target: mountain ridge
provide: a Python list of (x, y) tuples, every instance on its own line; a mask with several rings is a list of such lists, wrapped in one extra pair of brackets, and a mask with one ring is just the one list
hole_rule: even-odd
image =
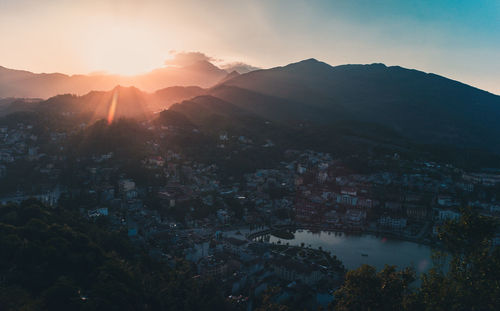
[[(268, 113), (261, 113), (261, 117), (277, 120), (288, 114), (290, 119), (317, 122), (325, 124), (333, 122), (376, 122), (398, 132), (411, 139), (423, 143), (440, 143), (463, 144), (500, 151), (500, 126), (497, 121), (500, 117), (500, 96), (439, 75), (396, 66), (388, 66), (378, 63), (366, 65), (348, 65), (332, 66), (314, 59), (308, 59), (303, 61), (265, 70), (259, 70), (238, 76), (210, 89), (209, 93), (241, 107), (246, 106), (248, 110), (256, 112), (244, 98), (251, 94), (260, 94), (262, 99), (271, 97), (278, 100), (268, 100), (269, 105), (283, 107), (271, 113), (273, 109), (266, 107)], [(222, 88), (232, 88), (232, 93), (227, 91), (221, 95)]]
[(0, 66), (0, 98), (14, 97), (25, 98), (42, 98), (47, 99), (53, 96), (70, 93), (71, 94), (83, 95), (93, 90), (108, 90), (117, 85), (134, 86), (139, 88), (148, 92), (153, 92), (159, 89), (171, 86), (189, 86), (210, 87), (217, 83), (229, 73), (206, 61), (198, 61), (185, 66), (178, 67), (174, 66), (169, 66), (153, 70), (147, 73), (133, 76), (123, 76), (112, 74), (82, 75), (83, 74), (69, 75), (58, 73), (35, 73), (24, 70), (12, 69)]
[[(211, 115), (222, 116), (226, 119), (244, 120), (259, 118), (283, 124), (307, 122), (322, 127), (340, 124), (345, 128), (352, 123), (352, 129), (357, 131), (362, 124), (375, 124), (419, 144), (441, 144), (462, 145), (474, 148), (483, 148), (500, 152), (500, 126), (497, 121), (500, 117), (500, 96), (439, 75), (396, 66), (389, 66), (379, 63), (365, 65), (355, 64), (333, 66), (315, 59), (307, 59), (303, 61), (269, 69), (262, 69), (243, 74), (235, 74), (209, 88), (182, 86), (163, 88), (151, 93), (146, 93), (137, 88), (124, 98), (124, 109), (116, 116), (150, 115), (154, 112), (170, 107), (182, 114), (183, 105), (189, 112), (190, 118), (200, 122), (204, 117)], [(92, 111), (99, 116), (104, 116), (114, 89), (105, 93), (91, 93), (78, 97), (58, 97), (33, 105), (25, 105), (28, 109), (46, 107), (71, 108), (73, 112)], [(62, 99), (71, 103), (66, 106), (57, 106)], [(199, 63), (201, 67), (208, 66), (213, 69), (210, 63)]]

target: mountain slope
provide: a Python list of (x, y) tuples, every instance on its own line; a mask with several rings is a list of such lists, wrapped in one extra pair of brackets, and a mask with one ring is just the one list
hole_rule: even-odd
[(181, 102), (183, 103), (174, 104), (169, 110), (178, 112), (183, 114), (193, 121), (194, 123), (203, 124), (212, 120), (224, 118), (225, 119), (235, 119), (244, 116), (251, 116), (251, 113), (221, 99), (212, 96), (204, 95), (205, 96), (200, 96)]
[(70, 94), (56, 96), (40, 103), (36, 108), (37, 111), (46, 112), (50, 111), (65, 114), (90, 114), (92, 120), (106, 118), (112, 109), (114, 97), (117, 100), (114, 108), (114, 118), (144, 118), (151, 114), (151, 111), (147, 109), (147, 100), (148, 94), (141, 91), (134, 87), (124, 87), (118, 86), (110, 91), (94, 91), (82, 96), (68, 95)]
[[(240, 108), (265, 118), (280, 121), (300, 120), (320, 119), (324, 112), (321, 107), (310, 107), (305, 109), (304, 104), (291, 99), (267, 95), (247, 89), (223, 84), (208, 90), (207, 93), (213, 96), (231, 103)], [(321, 119), (324, 121), (328, 121), (328, 119)]]
[(223, 83), (227, 81), (240, 75), (241, 74), (236, 71), (231, 71), (230, 73), (226, 75), (223, 79), (219, 81), (219, 84)]
[(179, 102), (205, 94), (206, 90), (200, 87), (194, 86), (172, 86), (174, 87), (169, 87), (158, 90), (151, 95), (149, 100), (148, 105), (151, 110), (158, 111), (169, 108), (172, 105)]
[[(419, 142), (429, 144), (464, 144), (470, 147), (480, 147), (500, 151), (500, 104), (500, 97), (464, 84), (436, 75), (398, 67), (387, 67), (382, 64), (332, 66), (312, 59), (281, 67), (254, 71), (231, 79), (209, 92), (231, 103), (237, 103), (251, 92), (281, 100), (267, 103), (277, 109), (271, 113), (263, 113), (262, 116), (272, 119), (280, 119), (280, 111), (286, 114), (291, 114), (294, 119), (325, 123), (355, 121), (376, 123), (396, 131), (404, 136)], [(232, 93), (227, 91), (220, 95), (222, 87), (233, 87)], [(250, 103), (244, 103), (250, 111)], [(268, 111), (274, 110), (267, 106)], [(288, 102), (290, 109), (286, 108)]]
[(46, 100), (36, 99), (22, 99), (10, 98), (0, 100), (0, 115), (5, 115), (16, 112), (47, 112), (67, 114), (86, 114), (91, 115), (93, 119), (106, 118), (108, 114), (114, 94), (117, 93), (117, 101), (115, 115), (116, 118), (124, 117), (127, 118), (145, 118), (155, 112), (161, 111), (171, 106), (172, 104), (205, 94), (206, 90), (195, 86), (184, 87), (178, 86), (165, 88), (152, 93), (144, 92), (134, 87), (126, 87), (118, 86), (108, 91), (92, 91), (84, 95), (80, 96), (69, 94), (57, 95)]

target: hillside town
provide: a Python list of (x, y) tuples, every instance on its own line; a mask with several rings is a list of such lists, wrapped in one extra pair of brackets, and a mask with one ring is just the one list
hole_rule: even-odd
[[(79, 211), (90, 221), (107, 221), (115, 230), (124, 230), (133, 242), (147, 249), (150, 255), (160, 261), (173, 262), (175, 258), (184, 258), (197, 268), (199, 280), (218, 279), (232, 303), (244, 309), (266, 290), (275, 286), (283, 287), (278, 300), (295, 295), (317, 298), (307, 302), (310, 306), (327, 304), (332, 293), (342, 282), (346, 269), (334, 252), (310, 247), (269, 243), (269, 234), (285, 238), (298, 229), (350, 233), (370, 233), (422, 244), (434, 245), (441, 225), (460, 216), (460, 208), (470, 206), (484, 216), (500, 218), (500, 170), (465, 171), (450, 164), (416, 159), (406, 159), (397, 153), (374, 156), (352, 155), (344, 158), (312, 150), (280, 149), (279, 145), (268, 139), (256, 144), (252, 138), (225, 132), (215, 133), (212, 148), (227, 158), (237, 159), (257, 150), (273, 150), (281, 155), (272, 167), (261, 168), (231, 177), (218, 164), (196, 160), (177, 147), (171, 148), (167, 141), (183, 133), (183, 128), (144, 122), (139, 126), (148, 134), (143, 145), (146, 151), (132, 169), (124, 169), (129, 163), (114, 151), (98, 154), (73, 154), (72, 137), (88, 128), (84, 123), (66, 130), (39, 132), (34, 124), (19, 122), (0, 126), (0, 179), (2, 183), (1, 203), (20, 202), (29, 198), (36, 198), (48, 206), (65, 205), (78, 206)], [(361, 163), (365, 166), (362, 173), (353, 169), (352, 163)], [(198, 130), (190, 130), (190, 135), (201, 135)], [(500, 245), (500, 231), (494, 240)], [(134, 170), (143, 172), (135, 177)]]

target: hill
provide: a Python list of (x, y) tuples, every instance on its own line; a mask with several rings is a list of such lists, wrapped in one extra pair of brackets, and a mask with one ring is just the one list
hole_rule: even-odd
[(107, 91), (93, 91), (81, 96), (70, 94), (57, 95), (46, 100), (36, 99), (27, 99), (9, 98), (0, 100), (0, 115), (6, 115), (18, 112), (50, 112), (67, 115), (81, 114), (85, 114), (89, 115), (91, 120), (95, 120), (107, 117), (110, 109), (114, 94), (116, 94), (115, 118), (133, 118), (144, 119), (171, 106), (172, 104), (204, 94), (206, 89), (194, 86), (182, 87), (183, 86), (168, 87), (157, 91), (153, 93), (148, 93), (133, 87), (116, 86), (112, 89)]
[(388, 67), (382, 64), (332, 66), (314, 59), (310, 59), (282, 67), (255, 71), (235, 77), (211, 89), (208, 93), (265, 118), (273, 120), (284, 120), (307, 121), (319, 124), (328, 125), (339, 123), (347, 124), (352, 121), (355, 126), (365, 122), (380, 125), (413, 141), (423, 144), (435, 144), (456, 145), (500, 151), (500, 101), (500, 96), (439, 76), (396, 66)]

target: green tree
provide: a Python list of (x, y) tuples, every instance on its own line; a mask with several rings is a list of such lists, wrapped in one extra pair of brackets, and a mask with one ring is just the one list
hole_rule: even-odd
[(336, 302), (335, 307), (336, 310), (402, 310), (407, 303), (406, 300), (410, 293), (410, 285), (415, 279), (415, 272), (411, 269), (406, 269), (398, 271), (395, 266), (387, 266), (381, 271), (377, 273), (374, 267), (367, 265), (363, 265), (359, 268), (348, 272), (344, 284), (335, 293)]
[(442, 269), (439, 264), (423, 277), (421, 287), (418, 294), (418, 300), (422, 309), (431, 310), (497, 310), (500, 303), (500, 248), (492, 246), (492, 239), (498, 224), (491, 218), (481, 216), (469, 207), (461, 211), (462, 215), (460, 219), (446, 223), (441, 230), (439, 236), (449, 256), (437, 256), (442, 257), (449, 257), (447, 269)]

